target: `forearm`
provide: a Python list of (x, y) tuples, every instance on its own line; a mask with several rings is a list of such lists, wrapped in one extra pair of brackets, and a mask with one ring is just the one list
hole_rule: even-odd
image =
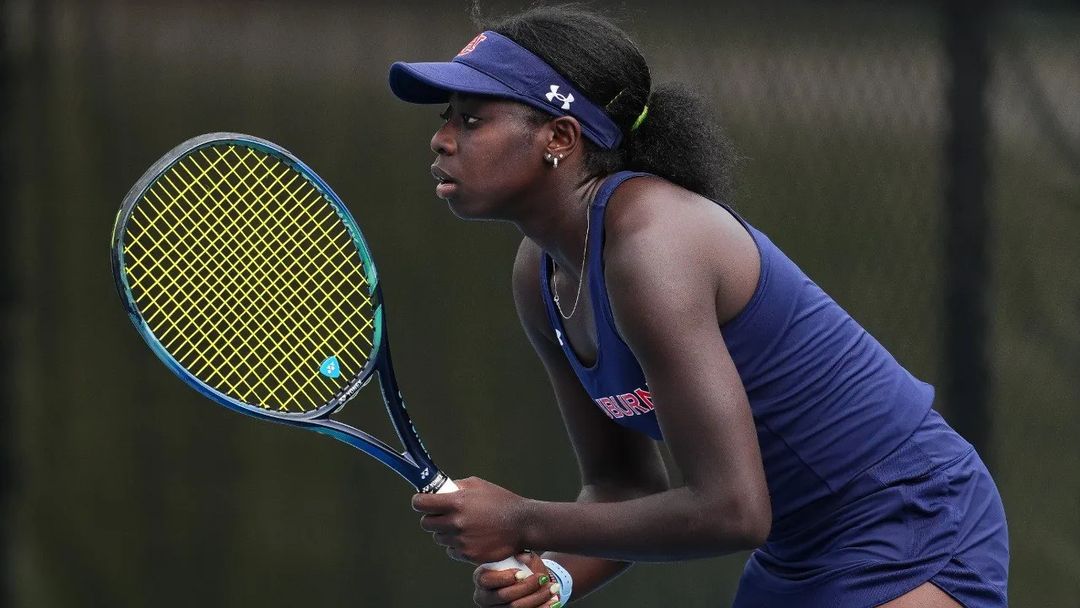
[(558, 552), (545, 552), (542, 557), (557, 562), (570, 573), (573, 578), (573, 593), (570, 601), (577, 601), (600, 588), (628, 569), (633, 564), (630, 562)]
[(526, 546), (543, 547), (552, 551), (623, 561), (671, 561), (720, 555), (754, 547), (760, 541), (754, 535), (749, 515), (740, 512), (736, 501), (708, 501), (685, 486), (617, 502), (577, 502), (573, 503), (526, 501), (521, 515), (526, 536)]
[[(570, 601), (577, 601), (602, 587), (631, 567), (632, 562), (553, 551), (546, 551), (542, 558), (554, 560), (567, 570), (573, 578), (573, 595)], [(659, 476), (650, 485), (643, 483), (641, 488), (634, 484), (590, 484), (583, 487), (577, 499), (577, 503), (597, 503), (610, 504), (624, 500), (629, 500), (667, 489), (667, 476)]]

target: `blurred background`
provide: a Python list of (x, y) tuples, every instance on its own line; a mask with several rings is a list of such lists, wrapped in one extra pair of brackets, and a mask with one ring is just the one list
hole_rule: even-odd
[[(359, 453), (322, 437), (244, 418), (208, 402), (175, 378), (149, 351), (123, 314), (112, 283), (107, 246), (115, 212), (131, 184), (163, 153), (195, 134), (225, 130), (257, 134), (287, 147), (319, 172), (350, 206), (367, 235), (383, 278), (397, 370), (417, 425), (439, 464), (453, 476), (479, 475), (529, 497), (569, 501), (577, 492), (576, 467), (542, 371), (518, 326), (508, 284), (518, 233), (509, 225), (460, 223), (433, 194), (428, 143), (442, 110), (395, 101), (385, 83), (393, 60), (449, 60), (474, 34), (466, 2), (90, 1), (0, 0), (0, 183), (2, 347), (0, 367), (0, 606), (469, 606), (472, 568), (449, 560), (418, 527), (407, 484)], [(680, 81), (698, 88), (743, 155), (735, 204), (915, 373), (938, 387), (937, 408), (983, 452), (1004, 496), (1012, 544), (1011, 599), (1015, 606), (1080, 607), (1080, 241), (1080, 8), (1074, 3), (701, 1), (623, 2), (614, 11), (650, 60), (655, 82)], [(746, 555), (675, 564), (640, 564), (582, 606), (720, 606), (729, 604)], [(376, 391), (363, 391), (347, 414), (388, 436)], [(521, 5), (485, 0), (483, 10), (498, 15)]]

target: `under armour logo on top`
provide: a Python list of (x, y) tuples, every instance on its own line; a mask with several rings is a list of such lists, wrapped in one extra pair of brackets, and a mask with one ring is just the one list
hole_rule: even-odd
[(554, 85), (554, 84), (550, 86), (550, 91), (546, 95), (547, 100), (550, 102), (556, 99), (564, 103), (562, 104), (561, 109), (566, 110), (570, 109), (571, 104), (574, 100), (573, 94), (563, 95), (558, 93), (559, 85)]

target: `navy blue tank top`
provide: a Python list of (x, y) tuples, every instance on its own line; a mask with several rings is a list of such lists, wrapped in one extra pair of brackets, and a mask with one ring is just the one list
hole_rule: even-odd
[[(916, 379), (764, 235), (724, 205), (752, 236), (760, 255), (760, 273), (756, 290), (742, 312), (719, 328), (749, 398), (776, 520), (834, 493), (861, 472), (891, 452), (914, 431), (930, 409), (934, 394), (932, 386)], [(653, 403), (640, 365), (616, 329), (606, 289), (603, 264), (604, 214), (611, 193), (627, 179), (648, 174), (621, 172), (608, 177), (598, 190), (590, 209), (589, 242), (598, 244), (588, 252), (588, 282), (597, 331), (597, 357), (592, 367), (583, 365), (570, 345), (549, 288), (553, 262), (546, 252), (541, 259), (541, 291), (553, 331), (582, 385), (597, 405), (612, 421), (662, 441), (662, 433), (656, 418)]]

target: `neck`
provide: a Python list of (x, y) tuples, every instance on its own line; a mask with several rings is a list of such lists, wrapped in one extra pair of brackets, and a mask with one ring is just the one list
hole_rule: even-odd
[(527, 212), (513, 222), (524, 235), (536, 243), (551, 256), (562, 272), (577, 279), (582, 266), (588, 210), (603, 180), (603, 176), (583, 179), (554, 179), (551, 188), (545, 188), (543, 197), (539, 197), (533, 204), (524, 206)]

